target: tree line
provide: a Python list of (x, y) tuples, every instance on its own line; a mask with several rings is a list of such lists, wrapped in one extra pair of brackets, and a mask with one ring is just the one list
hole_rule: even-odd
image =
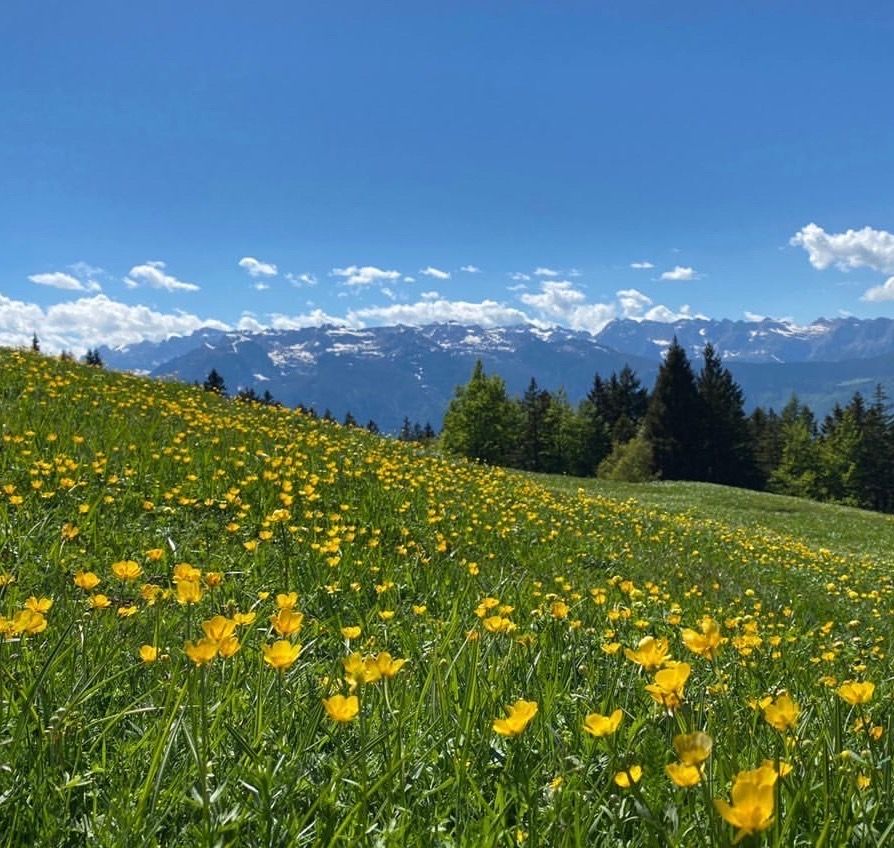
[(869, 403), (858, 391), (846, 406), (837, 405), (821, 422), (795, 395), (780, 412), (759, 407), (746, 415), (743, 392), (711, 344), (705, 345), (698, 374), (675, 338), (667, 351), (651, 391), (646, 390), (634, 371), (626, 366), (606, 379), (596, 373), (590, 392), (574, 407), (563, 390), (551, 391), (539, 387), (533, 377), (522, 397), (511, 398), (501, 377), (487, 374), (479, 360), (468, 383), (458, 387), (445, 415), (441, 441), (445, 450), (481, 461), (533, 471), (634, 481), (658, 479), (700, 481), (762, 490), (894, 512), (894, 421), (880, 385)]

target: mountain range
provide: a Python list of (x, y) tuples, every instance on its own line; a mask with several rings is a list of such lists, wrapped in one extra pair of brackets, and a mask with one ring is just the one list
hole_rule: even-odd
[(467, 381), (476, 360), (481, 358), (487, 371), (502, 375), (511, 393), (521, 394), (533, 375), (542, 388), (563, 388), (574, 403), (587, 393), (597, 372), (605, 376), (629, 364), (650, 388), (665, 350), (675, 335), (697, 368), (705, 342), (712, 342), (745, 391), (747, 406), (782, 407), (794, 392), (821, 415), (836, 402), (846, 402), (856, 390), (870, 395), (878, 382), (894, 395), (894, 319), (837, 318), (799, 326), (782, 320), (745, 321), (690, 319), (673, 322), (614, 320), (598, 333), (528, 324), (494, 328), (445, 323), (422, 326), (388, 326), (359, 329), (331, 325), (290, 330), (268, 330), (256, 333), (203, 329), (185, 336), (115, 348), (100, 348), (101, 359), (111, 368), (188, 381), (203, 381), (213, 367), (222, 375), (230, 392), (252, 386), (259, 394), (266, 390), (285, 405), (303, 404), (341, 419), (350, 410), (359, 421), (375, 420), (384, 431), (396, 431), (405, 416), (438, 427), (456, 386)]

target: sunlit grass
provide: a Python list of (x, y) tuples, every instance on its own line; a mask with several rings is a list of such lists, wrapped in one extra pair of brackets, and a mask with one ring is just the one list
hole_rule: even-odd
[(738, 521), (729, 504), (712, 517), (694, 492), (685, 513), (659, 510), (660, 494), (633, 500), (547, 488), (523, 476), (465, 464), (283, 410), (235, 404), (188, 387), (149, 382), (20, 353), (0, 352), (0, 844), (205, 845), (724, 845), (736, 838), (780, 844), (876, 844), (893, 834), (891, 739), (891, 551), (823, 541), (821, 521), (784, 534), (785, 521)]

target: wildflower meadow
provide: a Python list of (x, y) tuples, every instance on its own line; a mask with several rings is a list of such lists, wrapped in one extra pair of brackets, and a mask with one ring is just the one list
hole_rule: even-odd
[(541, 846), (878, 845), (894, 839), (891, 648), (894, 577), (890, 550), (851, 555), (781, 532), (755, 529), (575, 490), (553, 491), (529, 477), (460, 461), (284, 409), (228, 400), (197, 388), (122, 375), (24, 352), (1, 351), (0, 373), (0, 845), (131, 846)]

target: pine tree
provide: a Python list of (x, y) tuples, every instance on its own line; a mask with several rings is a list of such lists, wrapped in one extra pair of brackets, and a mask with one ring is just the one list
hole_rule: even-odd
[(413, 433), (412, 424), (408, 416), (405, 416), (400, 430), (397, 437), (399, 441), (408, 442), (413, 441)]
[(754, 487), (758, 481), (758, 474), (751, 436), (744, 410), (744, 394), (728, 369), (724, 367), (712, 344), (708, 343), (703, 350), (704, 363), (696, 382), (703, 415), (701, 423), (702, 443), (700, 454), (703, 468), (702, 480), (733, 486)]
[(632, 369), (626, 364), (618, 374), (613, 373), (607, 382), (596, 373), (593, 385), (586, 398), (598, 412), (607, 426), (614, 442), (624, 442), (635, 436), (648, 408), (648, 393)]
[(517, 458), (519, 467), (528, 470), (543, 470), (542, 463), (547, 444), (546, 417), (551, 401), (550, 392), (538, 388), (536, 380), (532, 377), (528, 387), (520, 402), (520, 408), (523, 422)]
[(643, 435), (651, 446), (655, 472), (665, 479), (701, 479), (703, 475), (700, 453), (701, 445), (700, 423), (702, 419), (702, 406), (691, 367), (685, 352), (674, 337), (658, 373), (643, 425)]
[(40, 344), (39, 339), (36, 332), (34, 332), (32, 337), (31, 346), (31, 350), (36, 353), (40, 353)]
[(765, 489), (772, 473), (778, 466), (782, 455), (782, 422), (780, 416), (772, 409), (765, 411), (758, 406), (749, 417), (748, 424), (758, 472), (758, 485)]
[(374, 434), (379, 434), (380, 432), (379, 426), (377, 424), (374, 420), (370, 419), (365, 426), (365, 428), (369, 433)]
[(227, 394), (225, 383), (223, 377), (219, 374), (215, 368), (212, 368), (203, 384), (204, 390), (216, 393), (222, 396)]
[(577, 411), (577, 425), (578, 441), (574, 457), (572, 473), (581, 476), (595, 476), (600, 463), (609, 455), (612, 449), (612, 440), (609, 428), (596, 406), (588, 397), (581, 402)]
[(343, 420), (343, 426), (353, 428), (358, 427), (357, 422), (353, 414), (348, 410)]

